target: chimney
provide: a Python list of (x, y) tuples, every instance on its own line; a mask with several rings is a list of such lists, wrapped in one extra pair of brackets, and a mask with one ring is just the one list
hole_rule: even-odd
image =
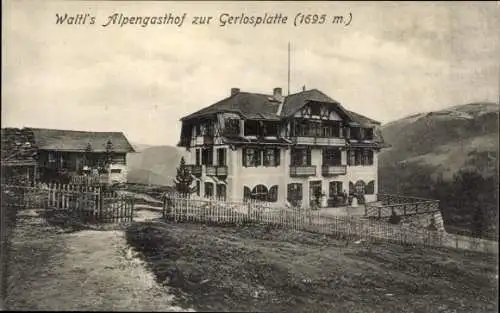
[(239, 93), (240, 91), (240, 89), (238, 88), (231, 88), (231, 96), (233, 96)]
[(284, 97), (282, 94), (282, 88), (278, 87), (277, 87), (273, 89), (273, 96), (275, 100), (279, 101), (279, 104), (278, 109), (276, 113), (278, 116), (282, 114), (281, 113), (283, 107), (284, 101)]

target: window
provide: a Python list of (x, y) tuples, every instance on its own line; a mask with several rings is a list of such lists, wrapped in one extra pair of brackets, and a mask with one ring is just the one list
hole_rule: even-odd
[(227, 118), (224, 122), (224, 134), (227, 135), (239, 135), (240, 133), (240, 121), (239, 119), (231, 118)]
[(244, 134), (246, 136), (257, 136), (261, 135), (261, 130), (259, 121), (253, 120), (247, 120), (245, 121)]
[(214, 196), (213, 183), (209, 182), (205, 182), (204, 186), (205, 188), (205, 198), (210, 198)]
[(112, 174), (120, 174), (122, 170), (120, 169), (111, 169), (110, 172)]
[(261, 152), (259, 149), (253, 148), (245, 148), (247, 149), (243, 149), (243, 166), (248, 167), (257, 167), (262, 165), (261, 158)]
[(298, 183), (292, 183), (287, 185), (287, 201), (291, 203), (293, 205), (297, 205), (297, 201), (302, 201), (302, 184)]
[(373, 165), (373, 151), (371, 150), (366, 149), (364, 150), (363, 151), (363, 157), (362, 164), (365, 165), (370, 166), (368, 165)]
[(199, 180), (196, 180), (196, 195), (199, 196), (200, 196), (200, 190), (201, 184)]
[(56, 159), (55, 161), (55, 155), (51, 152), (49, 152), (48, 155), (48, 162), (51, 163), (55, 163)]
[(300, 120), (300, 119), (294, 121), (292, 131), (293, 129), (292, 135), (295, 136), (302, 137), (300, 136), (305, 137), (309, 136), (310, 131), (309, 128), (310, 128), (308, 123), (304, 120)]
[(194, 126), (194, 130), (195, 136), (201, 136), (202, 134), (202, 128), (200, 124), (198, 124)]
[(355, 152), (354, 150), (349, 150), (348, 153), (348, 165), (352, 165), (350, 166), (356, 165)]
[(362, 165), (362, 156), (363, 154), (361, 150), (355, 150), (355, 165)]
[(323, 150), (323, 165), (334, 166), (341, 165), (341, 153), (340, 149), (337, 149), (327, 148)]
[(334, 181), (329, 183), (329, 196), (331, 197), (339, 195), (341, 195), (343, 192), (342, 182), (336, 181)]
[(268, 191), (266, 186), (262, 185), (256, 185), (252, 191), (251, 196), (252, 199), (263, 201), (267, 201), (268, 197)]
[(366, 186), (364, 182), (365, 181), (359, 180), (359, 182), (358, 180), (354, 186), (354, 190), (355, 194), (360, 195), (364, 195), (366, 190), (365, 188)]
[(207, 121), (209, 122), (205, 122), (204, 127), (205, 132), (202, 134), (205, 136), (214, 136), (214, 126), (212, 121)]
[(218, 148), (217, 151), (217, 165), (220, 166), (225, 166), (226, 164), (226, 149), (224, 148)]
[(216, 187), (217, 195), (216, 195), (218, 199), (225, 200), (226, 198), (226, 185), (222, 184), (218, 184)]
[(279, 166), (280, 162), (280, 151), (277, 147), (276, 149), (266, 149), (264, 150), (264, 154), (263, 165), (267, 167), (272, 167)]
[(361, 135), (360, 128), (358, 127), (353, 127), (351, 128), (350, 129), (350, 139), (359, 140)]
[(276, 202), (278, 199), (278, 187), (276, 184), (269, 189), (268, 201), (271, 202)]
[(373, 128), (366, 128), (364, 132), (364, 139), (367, 140), (373, 140), (374, 131)]
[(314, 115), (319, 116), (321, 111), (321, 107), (319, 103), (312, 103), (310, 106), (310, 111), (311, 115)]
[(274, 122), (264, 122), (263, 127), (264, 125), (264, 130), (263, 132), (264, 136), (278, 136), (278, 132), (279, 126), (278, 128), (278, 123)]
[(202, 149), (202, 160), (201, 160), (203, 165), (213, 165), (213, 152), (212, 148), (208, 148), (210, 149)]
[(311, 150), (306, 148), (293, 148), (291, 152), (291, 160), (292, 166), (310, 166), (311, 164)]

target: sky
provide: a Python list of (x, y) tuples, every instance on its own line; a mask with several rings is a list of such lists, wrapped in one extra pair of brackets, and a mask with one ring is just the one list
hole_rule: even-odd
[[(228, 96), (232, 87), (251, 92), (272, 93), (273, 88), (280, 87), (287, 91), (288, 56), (287, 45), (291, 45), (290, 72), (290, 92), (316, 88), (343, 104), (346, 108), (384, 123), (416, 113), (441, 109), (454, 105), (480, 101), (499, 102), (500, 92), (500, 4), (496, 2), (447, 2), (441, 3), (419, 2), (238, 2), (88, 1), (4, 1), (2, 5), (2, 127), (33, 127), (101, 131), (123, 131), (132, 143), (175, 146), (179, 139), (181, 117), (209, 105)], [(131, 16), (163, 16), (170, 13), (179, 16), (187, 14), (183, 25), (123, 25), (102, 26), (115, 13)], [(219, 18), (222, 13), (253, 16), (281, 14), (289, 18), (286, 24), (262, 25), (220, 25)], [(56, 14), (88, 14), (95, 17), (95, 24), (66, 25), (56, 24)], [(325, 23), (293, 26), (297, 13), (326, 15)], [(193, 16), (213, 16), (210, 25), (192, 25)], [(334, 15), (353, 16), (349, 25), (330, 23)]]

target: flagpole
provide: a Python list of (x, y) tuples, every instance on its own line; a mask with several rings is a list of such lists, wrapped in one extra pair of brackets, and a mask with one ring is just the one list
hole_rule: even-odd
[(290, 95), (290, 63), (291, 51), (290, 42), (288, 42), (288, 95)]

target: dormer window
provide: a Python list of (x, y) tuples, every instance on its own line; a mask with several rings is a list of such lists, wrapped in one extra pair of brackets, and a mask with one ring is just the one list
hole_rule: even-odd
[(240, 120), (238, 119), (232, 118), (228, 118), (224, 120), (224, 134), (227, 135), (239, 135), (240, 133)]
[(310, 106), (310, 114), (312, 115), (319, 116), (321, 112), (321, 107), (319, 103), (312, 103)]
[(244, 135), (247, 136), (259, 136), (260, 134), (260, 128), (259, 121), (253, 120), (247, 120), (245, 121), (244, 130)]

